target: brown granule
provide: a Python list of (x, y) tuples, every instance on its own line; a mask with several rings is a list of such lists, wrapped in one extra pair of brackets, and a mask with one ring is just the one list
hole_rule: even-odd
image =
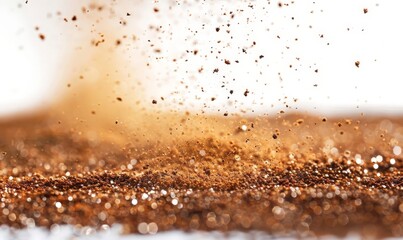
[[(159, 231), (175, 229), (190, 230), (239, 230), (243, 231), (260, 230), (274, 234), (294, 234), (301, 237), (325, 234), (343, 235), (354, 230), (365, 236), (403, 236), (403, 193), (402, 158), (393, 154), (393, 146), (403, 133), (403, 120), (388, 120), (396, 131), (388, 132), (382, 129), (382, 120), (367, 119), (366, 121), (350, 119), (351, 124), (343, 125), (344, 134), (339, 136), (337, 124), (346, 120), (337, 119), (325, 120), (330, 124), (315, 124), (325, 119), (306, 116), (295, 116), (289, 115), (278, 119), (259, 118), (247, 119), (204, 116), (206, 129), (216, 129), (216, 131), (203, 131), (200, 127), (187, 129), (183, 136), (165, 141), (161, 137), (145, 141), (124, 136), (124, 142), (116, 141), (116, 134), (125, 131), (123, 126), (115, 132), (104, 132), (94, 139), (94, 133), (76, 130), (55, 119), (41, 117), (0, 123), (0, 183), (1, 207), (0, 222), (13, 227), (25, 227), (27, 217), (34, 220), (37, 226), (49, 227), (55, 224), (66, 224), (99, 227), (104, 224), (122, 223), (126, 232), (137, 232), (139, 223), (156, 222)], [(239, 131), (239, 127), (246, 122), (254, 122), (252, 131)], [(200, 120), (187, 115), (187, 126), (199, 126)], [(303, 127), (293, 127), (294, 122), (301, 124), (303, 118)], [(354, 130), (358, 124), (366, 127), (359, 130)], [(377, 138), (382, 132), (384, 141)], [(144, 136), (139, 128), (139, 135)]]

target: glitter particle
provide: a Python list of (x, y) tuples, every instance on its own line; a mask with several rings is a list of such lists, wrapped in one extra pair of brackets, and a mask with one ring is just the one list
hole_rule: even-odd
[(247, 129), (248, 129), (246, 125), (243, 125), (239, 128), (243, 131), (247, 131)]
[(148, 232), (148, 224), (144, 222), (142, 222), (138, 224), (138, 232), (142, 234), (147, 234)]
[(133, 205), (137, 205), (138, 201), (138, 200), (134, 198), (133, 200), (132, 198), (131, 204)]
[(61, 208), (62, 206), (63, 205), (59, 202), (56, 202), (55, 204), (56, 208)]
[(205, 150), (201, 150), (200, 149), (199, 154), (204, 157), (205, 155), (206, 157), (206, 151)]
[(393, 149), (393, 154), (396, 155), (396, 156), (401, 154), (402, 150), (400, 146), (394, 146)]

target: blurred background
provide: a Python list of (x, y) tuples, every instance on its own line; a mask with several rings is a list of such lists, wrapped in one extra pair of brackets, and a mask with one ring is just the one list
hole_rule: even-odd
[[(401, 1), (315, 1), (311, 2), (293, 1), (82, 1), (29, 1), (2, 0), (0, 4), (0, 106), (0, 116), (11, 116), (47, 107), (68, 93), (68, 89), (77, 85), (88, 84), (90, 91), (98, 91), (97, 84), (108, 76), (110, 81), (119, 82), (113, 93), (119, 92), (123, 97), (146, 108), (154, 108), (165, 111), (219, 114), (274, 114), (280, 111), (331, 115), (390, 114), (398, 115), (403, 113), (403, 101), (401, 94), (403, 87), (403, 75), (401, 65), (403, 35), (401, 25), (403, 18)], [(101, 58), (103, 64), (94, 64)]]

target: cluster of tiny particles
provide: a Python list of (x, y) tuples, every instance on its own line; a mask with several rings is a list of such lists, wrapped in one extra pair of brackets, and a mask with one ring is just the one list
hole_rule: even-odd
[[(370, 117), (364, 114), (351, 118), (331, 118), (297, 114), (300, 102), (309, 103), (317, 94), (329, 100), (334, 81), (323, 81), (337, 72), (351, 71), (359, 75), (377, 64), (376, 53), (360, 60), (364, 48), (349, 50), (374, 29), (364, 23), (378, 10), (378, 4), (363, 6), (355, 2), (348, 12), (358, 16), (359, 22), (336, 21), (337, 31), (347, 33), (351, 43), (342, 45), (321, 19), (327, 19), (332, 10), (315, 1), (302, 5), (294, 1), (239, 1), (235, 3), (199, 1), (141, 1), (133, 7), (127, 2), (104, 1), (104, 4), (92, 4), (44, 13), (50, 22), (60, 28), (51, 33), (46, 26), (35, 25), (32, 31), (39, 46), (66, 44), (78, 62), (84, 62), (67, 82), (67, 99), (34, 115), (0, 122), (0, 222), (15, 228), (42, 226), (55, 230), (62, 225), (74, 226), (89, 234), (94, 231), (110, 229), (114, 224), (121, 224), (125, 233), (154, 234), (172, 229), (213, 231), (258, 230), (277, 236), (313, 237), (325, 234), (343, 235), (355, 230), (365, 237), (403, 237), (403, 177), (402, 172), (403, 120), (399, 118)], [(329, 66), (326, 56), (339, 51), (345, 52), (337, 67)], [(22, 9), (28, 9), (34, 2), (17, 5)], [(283, 93), (282, 89), (292, 89), (297, 91)], [(270, 95), (276, 101), (266, 101)], [(273, 108), (277, 114), (268, 114)]]
[[(147, 142), (119, 144), (113, 143), (112, 138), (89, 137), (83, 132), (67, 130), (56, 121), (30, 120), (25, 123), (3, 124), (0, 128), (3, 137), (0, 142), (1, 188), (0, 218), (2, 222), (14, 227), (46, 226), (52, 228), (65, 224), (94, 229), (108, 229), (114, 224), (122, 224), (124, 231), (151, 234), (171, 229), (196, 230), (260, 230), (279, 235), (313, 236), (323, 234), (344, 234), (355, 229), (365, 236), (401, 236), (403, 229), (402, 175), (401, 122), (385, 120), (362, 121), (351, 119), (337, 121), (319, 118), (251, 119), (221, 118), (215, 118), (216, 124), (210, 124), (208, 128), (219, 128), (222, 132), (198, 135), (190, 139), (172, 137), (172, 142)], [(277, 137), (271, 137), (274, 131)]]
[[(99, 3), (80, 6), (73, 10), (61, 9), (43, 13), (53, 25), (58, 26), (57, 34), (53, 33), (46, 34), (46, 28), (34, 24), (34, 33), (38, 34), (41, 45), (60, 43), (76, 55), (87, 55), (91, 47), (102, 49), (108, 53), (110, 58), (114, 55), (121, 55), (125, 60), (116, 64), (116, 69), (112, 70), (120, 72), (120, 79), (109, 79), (119, 84), (126, 83), (129, 97), (110, 93), (111, 101), (135, 103), (147, 108), (166, 109), (176, 112), (191, 110), (198, 113), (213, 113), (225, 116), (230, 116), (242, 113), (255, 113), (290, 112), (309, 106), (312, 111), (316, 110), (315, 102), (336, 98), (331, 90), (338, 80), (333, 78), (340, 72), (345, 72), (344, 78), (353, 78), (361, 82), (369, 68), (376, 67), (378, 56), (374, 53), (367, 58), (363, 58), (371, 49), (364, 48), (359, 45), (376, 31), (372, 25), (371, 13), (378, 11), (379, 5), (375, 3), (361, 4), (352, 4), (347, 10), (358, 20), (349, 22), (334, 19), (332, 6), (314, 2), (300, 4), (294, 1), (283, 2), (263, 1), (239, 1), (235, 3), (195, 1), (140, 2), (136, 4), (123, 3), (117, 4), (113, 1), (102, 1)], [(83, 78), (91, 78), (87, 72), (80, 72), (66, 84), (71, 91)], [(349, 91), (359, 94), (360, 88), (359, 84), (352, 84), (344, 87)], [(350, 104), (359, 108), (371, 99), (360, 99)], [(34, 3), (19, 4), (22, 9), (29, 9)], [(130, 99), (134, 95), (143, 95), (134, 101)], [(110, 78), (109, 73), (102, 72), (104, 78)], [(323, 23), (329, 21), (335, 24), (328, 26)], [(296, 91), (292, 89), (304, 89), (304, 91)]]

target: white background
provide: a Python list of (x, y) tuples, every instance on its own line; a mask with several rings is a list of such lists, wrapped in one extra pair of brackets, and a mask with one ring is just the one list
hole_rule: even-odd
[[(113, 23), (127, 12), (131, 12), (127, 27), (114, 29), (115, 34), (134, 33), (140, 38), (135, 44), (123, 43), (127, 51), (120, 55), (127, 64), (124, 71), (141, 72), (140, 80), (144, 82), (142, 92), (146, 100), (144, 105), (150, 105), (152, 99), (158, 99), (162, 96), (166, 99), (159, 107), (166, 109), (203, 111), (220, 114), (224, 112), (236, 113), (242, 110), (247, 113), (272, 113), (280, 110), (332, 114), (358, 114), (362, 113), (403, 114), (403, 99), (401, 95), (403, 87), (402, 61), (403, 51), (402, 43), (403, 1), (341, 1), (297, 1), (289, 6), (278, 7), (276, 1), (268, 5), (266, 1), (250, 1), (255, 7), (250, 8), (247, 1), (207, 1), (189, 4), (172, 1), (135, 1), (123, 1), (115, 6), (117, 17), (110, 19), (108, 24), (113, 27)], [(79, 13), (84, 1), (76, 5), (69, 1), (23, 1), (5, 0), (0, 3), (0, 114), (5, 115), (20, 113), (50, 104), (56, 96), (63, 93), (63, 81), (69, 73), (82, 64), (89, 64), (84, 61), (71, 62), (71, 56), (75, 54), (78, 46), (85, 48), (86, 35), (76, 29), (66, 27), (61, 18)], [(228, 18), (221, 13), (243, 9), (236, 13), (230, 28), (225, 28)], [(157, 33), (149, 28), (150, 24), (163, 27), (164, 32)], [(157, 55), (150, 46), (149, 39), (163, 51)], [(185, 49), (192, 51), (195, 47), (200, 53), (196, 56), (186, 56)], [(248, 54), (243, 54), (240, 49), (251, 45), (254, 40), (258, 44), (248, 50)], [(38, 33), (45, 33), (45, 42), (38, 38)], [(83, 49), (77, 59), (86, 59)], [(201, 65), (205, 69), (201, 75), (196, 72)], [(231, 59), (231, 65), (225, 65), (223, 59)], [(158, 7), (161, 11), (155, 15), (153, 7)], [(359, 69), (354, 65), (354, 61), (361, 61)], [(220, 70), (218, 74), (211, 71), (217, 66)], [(246, 88), (250, 93), (247, 98), (243, 94)], [(219, 33), (214, 30), (217, 26), (222, 27)], [(363, 13), (363, 8), (368, 8), (368, 14)], [(264, 57), (255, 63), (261, 53)], [(175, 63), (170, 60), (175, 57), (179, 59)], [(228, 35), (224, 29), (228, 29), (232, 32)], [(238, 65), (234, 63), (235, 59), (241, 61)], [(211, 102), (211, 97), (215, 97), (217, 101)], [(61, 10), (61, 17), (55, 14)], [(228, 90), (235, 90), (231, 96)], [(39, 25), (39, 31), (34, 30)]]

